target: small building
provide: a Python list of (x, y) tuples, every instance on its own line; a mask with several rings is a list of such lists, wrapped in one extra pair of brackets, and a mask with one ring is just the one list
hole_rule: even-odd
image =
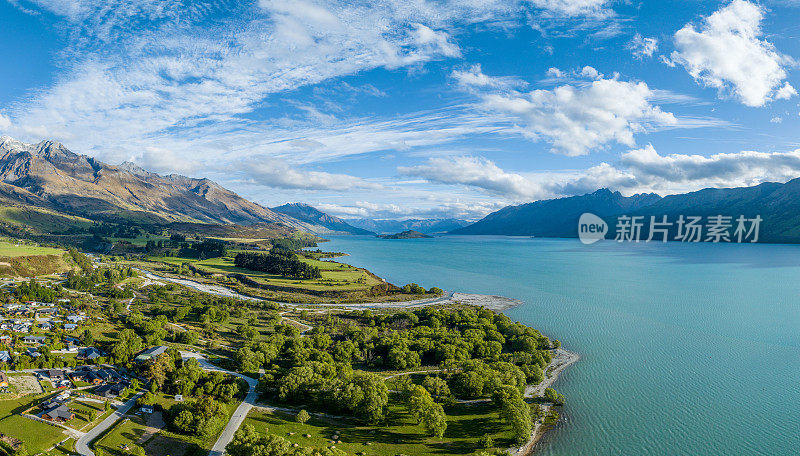
[(48, 371), (48, 375), (51, 381), (56, 382), (56, 381), (60, 382), (64, 380), (66, 380), (66, 375), (64, 370), (56, 369), (52, 369)]
[(50, 421), (59, 422), (65, 422), (70, 420), (74, 418), (75, 416), (73, 412), (69, 410), (69, 408), (64, 405), (59, 405), (43, 413), (42, 418)]
[(53, 325), (46, 321), (39, 324), (38, 327), (43, 330), (51, 330)]
[(102, 356), (102, 354), (97, 348), (93, 347), (86, 347), (78, 351), (77, 359), (82, 360), (93, 360), (98, 358)]
[(68, 324), (64, 324), (63, 328), (67, 331), (72, 331), (76, 329), (77, 329), (78, 325), (73, 323), (66, 323)]
[(114, 384), (106, 384), (102, 385), (95, 390), (94, 394), (106, 398), (115, 398), (121, 394), (126, 389), (128, 385), (121, 383), (116, 383)]
[(0, 335), (0, 344), (9, 345), (11, 345), (13, 340), (13, 338), (9, 335)]
[(83, 370), (77, 371), (70, 374), (70, 378), (75, 382), (83, 382), (96, 385), (103, 383), (103, 380), (92, 371)]
[(46, 341), (46, 337), (44, 336), (26, 336), (23, 338), (23, 342), (27, 343), (36, 344), (42, 344)]
[(11, 362), (12, 358), (9, 352), (10, 351), (3, 350), (5, 351), (0, 351), (0, 362), (4, 362), (7, 363)]
[(179, 394), (176, 394), (174, 398), (175, 401), (178, 402), (182, 402), (183, 400), (183, 395)]
[(65, 318), (69, 321), (73, 323), (78, 323), (86, 319), (86, 317), (81, 315), (69, 315)]
[(168, 346), (156, 346), (148, 349), (140, 353), (135, 359), (135, 361), (140, 363), (155, 359), (160, 355), (164, 353), (168, 350)]
[(151, 414), (155, 411), (154, 410), (152, 406), (142, 406), (140, 409), (141, 412), (147, 414)]

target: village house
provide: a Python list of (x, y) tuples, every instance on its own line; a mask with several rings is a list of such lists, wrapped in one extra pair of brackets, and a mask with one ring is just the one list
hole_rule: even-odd
[(95, 394), (102, 397), (107, 398), (115, 398), (121, 394), (129, 385), (127, 382), (120, 382), (122, 383), (106, 384), (99, 387), (95, 390)]
[(82, 382), (97, 385), (103, 383), (102, 379), (93, 372), (91, 371), (77, 371), (70, 374), (70, 378), (71, 378), (73, 382)]
[(85, 347), (87, 348), (80, 349), (77, 356), (77, 359), (82, 360), (93, 360), (98, 358), (102, 356), (101, 352), (97, 348), (93, 347)]
[(24, 343), (37, 344), (42, 344), (46, 341), (46, 337), (44, 336), (26, 336), (22, 339)]
[(65, 422), (70, 420), (75, 417), (74, 413), (70, 411), (68, 407), (64, 405), (59, 405), (43, 413), (42, 418), (50, 421), (59, 422)]
[(147, 361), (157, 358), (160, 355), (166, 352), (168, 348), (167, 346), (156, 346), (148, 349), (140, 353), (135, 359), (136, 363), (141, 363)]
[(13, 339), (10, 335), (0, 335), (0, 344), (7, 345), (11, 346)]
[(56, 369), (52, 369), (48, 371), (48, 376), (53, 383), (62, 381), (66, 379), (66, 375), (64, 370)]
[(9, 352), (10, 351), (0, 351), (0, 362), (4, 362), (7, 363), (11, 362), (12, 358)]

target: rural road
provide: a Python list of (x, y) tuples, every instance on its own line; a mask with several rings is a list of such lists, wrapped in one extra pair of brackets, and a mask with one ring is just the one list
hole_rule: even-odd
[(252, 378), (238, 373), (226, 370), (209, 362), (199, 353), (184, 351), (180, 351), (181, 356), (184, 360), (195, 357), (203, 370), (216, 371), (236, 376), (246, 381), (249, 387), (248, 392), (242, 403), (237, 407), (223, 431), (211, 449), (209, 456), (221, 456), (225, 454), (225, 448), (231, 441), (235, 433), (240, 427), (255, 403), (257, 396), (256, 387), (259, 381)]
[(137, 393), (109, 416), (104, 420), (76, 441), (75, 445), (75, 449), (81, 456), (95, 456), (95, 453), (89, 448), (89, 444), (101, 434), (110, 427), (135, 405), (136, 400), (140, 397), (142, 393)]

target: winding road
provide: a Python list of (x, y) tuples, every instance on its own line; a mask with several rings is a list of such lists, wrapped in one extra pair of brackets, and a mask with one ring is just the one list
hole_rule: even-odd
[(193, 352), (181, 351), (181, 356), (184, 360), (192, 358), (197, 360), (202, 369), (210, 371), (217, 371), (236, 376), (246, 381), (249, 387), (247, 395), (234, 412), (221, 434), (211, 449), (209, 456), (221, 456), (225, 454), (225, 448), (231, 441), (235, 433), (240, 427), (255, 404), (257, 396), (256, 387), (259, 381), (253, 378), (221, 368), (211, 363), (200, 354)]

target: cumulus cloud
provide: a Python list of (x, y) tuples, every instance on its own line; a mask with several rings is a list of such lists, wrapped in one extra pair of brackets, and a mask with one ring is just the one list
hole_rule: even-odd
[(483, 158), (470, 156), (462, 156), (458, 157), (431, 157), (426, 164), (404, 167), (398, 167), (398, 172), (403, 175), (418, 177), (437, 183), (466, 185), (489, 191), (499, 195), (530, 197), (544, 193), (542, 186), (518, 174), (505, 172), (492, 161)]
[(785, 182), (800, 175), (800, 149), (787, 152), (766, 152), (746, 151), (716, 154), (708, 156), (680, 154), (660, 155), (651, 144), (643, 148), (630, 151), (622, 155), (619, 165), (635, 176), (638, 186), (674, 193), (678, 191), (691, 190), (708, 187), (727, 187), (750, 186), (769, 181)]
[(678, 125), (678, 121), (674, 115), (652, 104), (651, 99), (657, 95), (643, 82), (622, 81), (616, 76), (606, 79), (593, 68), (585, 67), (580, 74), (595, 80), (587, 83), (562, 85), (550, 90), (536, 90), (529, 92), (510, 91), (503, 93), (488, 93), (483, 96), (482, 107), (487, 110), (514, 116), (518, 122), (518, 132), (532, 140), (545, 140), (551, 143), (553, 151), (572, 156), (584, 155), (595, 149), (614, 143), (634, 146), (634, 134)]
[(487, 214), (505, 206), (507, 202), (494, 200), (474, 200), (470, 201), (432, 201), (426, 206), (420, 206), (413, 203), (400, 205), (396, 204), (380, 203), (365, 201), (359, 201), (349, 204), (317, 203), (313, 206), (327, 213), (344, 218), (357, 218), (366, 217), (380, 219), (406, 219), (410, 218), (427, 219), (436, 219), (453, 218), (465, 220), (474, 220), (482, 218)]
[(735, 0), (708, 17), (699, 25), (687, 24), (674, 35), (676, 50), (671, 55), (671, 63), (680, 64), (701, 84), (718, 89), (723, 94), (730, 94), (747, 106), (760, 107), (773, 100), (790, 98), (798, 93), (786, 80), (787, 76), (785, 67), (794, 63), (792, 59), (778, 52), (773, 44), (764, 39), (761, 25), (764, 15), (764, 9), (758, 5), (745, 0)]
[(766, 182), (784, 182), (800, 176), (800, 149), (794, 151), (769, 153), (749, 151), (716, 154), (707, 157), (698, 155), (680, 154), (661, 155), (650, 145), (623, 153), (615, 163), (602, 163), (584, 170), (561, 172), (517, 173), (504, 170), (486, 158), (468, 157), (430, 158), (425, 164), (397, 169), (402, 174), (422, 178), (432, 183), (467, 186), (516, 201), (543, 199), (584, 194), (603, 188), (608, 188), (628, 194), (654, 192), (662, 195), (693, 191), (711, 187), (716, 188), (750, 186)]
[(641, 34), (637, 33), (628, 45), (628, 48), (635, 58), (642, 60), (642, 59), (652, 57), (658, 48), (658, 39), (651, 37), (643, 37)]
[(256, 184), (274, 188), (312, 190), (336, 190), (369, 189), (378, 190), (384, 187), (378, 184), (350, 175), (308, 170), (292, 166), (284, 161), (267, 157), (251, 159), (245, 167), (246, 173)]

